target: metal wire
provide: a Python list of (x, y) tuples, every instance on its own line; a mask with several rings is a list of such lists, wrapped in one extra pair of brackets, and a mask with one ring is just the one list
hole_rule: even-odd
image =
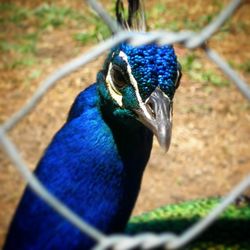
[(147, 233), (131, 237), (123, 235), (116, 235), (106, 236), (90, 225), (63, 204), (47, 190), (39, 180), (32, 174), (23, 160), (18, 150), (8, 137), (7, 132), (11, 129), (23, 118), (30, 113), (48, 91), (53, 86), (62, 78), (83, 66), (114, 46), (122, 42), (126, 41), (135, 46), (155, 42), (161, 45), (168, 44), (178, 43), (189, 49), (195, 49), (201, 47), (204, 51), (209, 59), (213, 61), (229, 78), (238, 88), (245, 97), (250, 101), (250, 89), (247, 83), (237, 75), (237, 74), (225, 61), (218, 53), (204, 45), (206, 40), (210, 38), (231, 16), (238, 8), (243, 1), (238, 0), (234, 0), (207, 26), (198, 33), (190, 31), (171, 32), (161, 31), (155, 31), (141, 34), (133, 32), (123, 31), (99, 3), (94, 0), (86, 0), (110, 28), (115, 35), (107, 40), (100, 43), (90, 51), (66, 64), (49, 76), (40, 86), (26, 105), (0, 126), (0, 143), (6, 153), (31, 187), (37, 195), (43, 199), (54, 209), (61, 215), (84, 233), (96, 240), (97, 244), (94, 249), (99, 250), (110, 249), (110, 247), (117, 250), (128, 250), (137, 247), (141, 249), (151, 249), (162, 246), (166, 249), (178, 249), (186, 245), (204, 231), (215, 221), (225, 208), (239, 197), (240, 194), (250, 186), (250, 175), (245, 179), (236, 187), (232, 190), (219, 206), (214, 209), (209, 215), (178, 236), (170, 232), (159, 235), (149, 234)]
[(100, 3), (94, 0), (86, 0), (86, 1), (95, 12), (103, 19), (106, 24), (111, 30), (114, 33), (116, 33), (122, 30), (121, 28), (116, 21), (113, 20), (107, 13), (103, 7)]

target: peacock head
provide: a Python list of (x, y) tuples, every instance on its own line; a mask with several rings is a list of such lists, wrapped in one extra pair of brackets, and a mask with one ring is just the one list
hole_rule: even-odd
[[(178, 88), (181, 76), (181, 67), (177, 60), (174, 50), (172, 46), (161, 46), (157, 44), (151, 44), (135, 47), (125, 42), (112, 49), (104, 64), (104, 70), (99, 74), (105, 87), (99, 89), (105, 101), (112, 102), (112, 112), (116, 117), (120, 117), (124, 120), (131, 118), (140, 122), (150, 129), (156, 136), (161, 146), (166, 150), (169, 148), (171, 138), (172, 122), (172, 102), (176, 88)], [(145, 25), (142, 8), (141, 1), (129, 1), (129, 8), (130, 12), (128, 21), (125, 22), (120, 9), (123, 9), (122, 1), (117, 1), (117, 19), (122, 26), (127, 28), (136, 25), (136, 30), (142, 30)], [(136, 21), (132, 18), (136, 16)]]

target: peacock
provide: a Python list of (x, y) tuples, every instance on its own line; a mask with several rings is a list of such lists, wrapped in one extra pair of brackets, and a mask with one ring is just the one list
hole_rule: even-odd
[[(143, 173), (149, 159), (152, 146), (153, 134), (157, 137), (159, 143), (166, 151), (169, 147), (171, 138), (173, 98), (181, 77), (181, 69), (174, 50), (172, 46), (161, 46), (154, 43), (135, 47), (124, 41), (110, 50), (102, 68), (97, 75), (96, 82), (88, 87), (77, 96), (70, 110), (66, 122), (53, 138), (37, 166), (35, 174), (47, 189), (91, 225), (108, 235), (124, 231), (137, 198)], [(94, 245), (94, 241), (82, 233), (54, 211), (27, 187), (14, 215), (3, 250), (89, 249)], [(128, 1), (128, 17), (126, 17), (122, 1), (118, 0), (116, 4), (116, 13), (118, 21), (124, 28), (144, 33), (146, 26), (143, 7), (141, 0)]]
[[(128, 222), (130, 216), (140, 189), (142, 176), (151, 152), (153, 135), (157, 137), (160, 145), (166, 150), (170, 146), (172, 122), (173, 98), (181, 77), (181, 69), (172, 46), (161, 46), (154, 43), (137, 47), (124, 42), (112, 49), (109, 53), (102, 68), (97, 75), (96, 83), (91, 85), (77, 96), (70, 110), (66, 122), (54, 137), (38, 164), (35, 173), (39, 179), (48, 189), (52, 193), (90, 224), (106, 234), (110, 234), (123, 232), (131, 235), (142, 232), (172, 232), (179, 234), (205, 215), (220, 202), (220, 198), (211, 198), (186, 202), (179, 204), (166, 206), (133, 218)], [(94, 246), (95, 242), (81, 232), (53, 210), (39, 198), (27, 186), (12, 221), (3, 250), (62, 250), (89, 249)], [(249, 199), (234, 205), (231, 205), (214, 225), (199, 238), (186, 248), (189, 249), (250, 249), (250, 209)], [(116, 7), (117, 20), (123, 28), (144, 33), (146, 26), (143, 7), (141, 0), (128, 0), (128, 18), (125, 17), (122, 1), (117, 0)]]

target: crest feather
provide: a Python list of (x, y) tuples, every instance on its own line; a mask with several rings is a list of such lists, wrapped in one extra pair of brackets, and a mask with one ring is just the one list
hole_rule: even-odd
[(124, 1), (122, 0), (117, 0), (116, 3), (116, 13), (117, 21), (124, 29), (138, 31), (146, 31), (146, 22), (144, 8), (143, 1), (141, 0), (128, 0), (127, 3), (127, 7), (125, 10), (124, 5)]

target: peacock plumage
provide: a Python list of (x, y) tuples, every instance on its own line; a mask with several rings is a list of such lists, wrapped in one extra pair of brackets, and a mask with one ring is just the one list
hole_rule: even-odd
[[(37, 166), (35, 173), (39, 179), (48, 189), (52, 193), (90, 224), (106, 234), (116, 233), (124, 231), (138, 194), (143, 173), (151, 152), (153, 133), (157, 137), (160, 144), (166, 151), (169, 146), (171, 137), (172, 117), (172, 101), (181, 76), (180, 68), (174, 50), (172, 46), (160, 46), (156, 44), (151, 44), (138, 47), (133, 47), (127, 43), (122, 43), (111, 50), (105, 61), (103, 68), (97, 75), (97, 81), (78, 95), (71, 108), (67, 121), (54, 137)], [(94, 243), (89, 237), (83, 234), (55, 212), (27, 187), (14, 216), (4, 247), (5, 250), (88, 249), (92, 247)], [(129, 10), (128, 19), (125, 19), (122, 1), (117, 1), (117, 19), (123, 27), (143, 31), (146, 26), (141, 1), (129, 1)]]

